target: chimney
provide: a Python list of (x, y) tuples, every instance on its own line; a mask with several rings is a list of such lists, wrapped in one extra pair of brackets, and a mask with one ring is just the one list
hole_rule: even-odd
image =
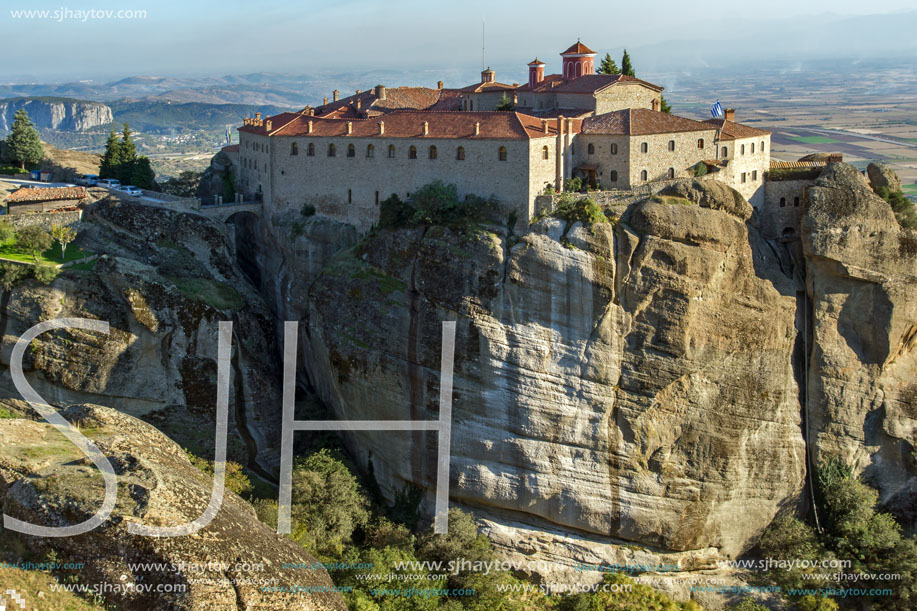
[(727, 121), (734, 122), (735, 120), (735, 109), (729, 108), (728, 107), (725, 111), (725, 120)]
[(325, 97), (323, 99), (323, 105), (327, 105), (328, 103), (328, 99), (329, 98)]
[(375, 91), (375, 96), (380, 100), (386, 100), (386, 87), (380, 84), (376, 86)]
[(379, 135), (384, 135), (385, 129), (384, 125), (384, 121), (380, 121), (378, 125), (379, 127)]
[(361, 92), (361, 90), (360, 89), (356, 89), (356, 93), (358, 96)]
[(313, 121), (311, 120), (309, 120), (307, 126), (307, 133), (311, 134), (313, 131)]
[(651, 103), (651, 109), (654, 111), (659, 111), (660, 107), (660, 103), (658, 99), (654, 98)]
[(269, 118), (265, 123), (265, 127), (266, 131), (271, 131), (272, 127), (272, 122)]
[(303, 114), (311, 116), (313, 113), (314, 112), (311, 106), (307, 106), (304, 110), (304, 112)]
[(339, 95), (339, 90), (334, 90), (333, 93), (333, 101), (338, 101), (339, 99), (340, 93)]
[(346, 124), (346, 134), (351, 136), (352, 132), (352, 121), (347, 121)]
[(444, 82), (440, 80), (440, 81), (437, 82), (437, 89), (442, 90), (444, 87)]
[(255, 115), (255, 119), (261, 119), (261, 114), (260, 112), (256, 112)]
[(547, 134), (549, 130), (548, 129), (548, 123), (546, 119), (542, 119), (542, 128), (543, 132)]
[(480, 135), (480, 122), (475, 122), (474, 127), (474, 135), (476, 136)]
[(429, 133), (429, 123), (426, 121), (423, 122), (422, 132), (424, 136), (428, 135)]
[(356, 102), (356, 109), (359, 110), (361, 109), (361, 99), (357, 99)]

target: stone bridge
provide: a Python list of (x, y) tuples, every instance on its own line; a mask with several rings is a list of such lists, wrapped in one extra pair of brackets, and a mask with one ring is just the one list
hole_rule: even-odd
[(262, 202), (248, 202), (244, 203), (229, 203), (218, 205), (206, 205), (202, 206), (195, 212), (221, 222), (228, 222), (234, 215), (242, 213), (251, 213), (260, 217), (262, 213)]

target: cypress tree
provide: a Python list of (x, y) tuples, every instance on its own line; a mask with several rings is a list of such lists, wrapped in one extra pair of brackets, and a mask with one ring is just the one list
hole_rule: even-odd
[(603, 74), (610, 74), (608, 75), (620, 74), (621, 72), (614, 60), (611, 57), (609, 53), (606, 53), (600, 64), (599, 68), (596, 73)]
[(100, 163), (100, 167), (99, 174), (100, 178), (119, 178), (120, 167), (122, 158), (121, 153), (121, 143), (118, 139), (114, 131), (112, 130), (107, 140), (106, 145), (105, 152)]
[(132, 132), (130, 130), (129, 125), (125, 122), (120, 143), (120, 163), (117, 170), (118, 177), (122, 184), (131, 184), (132, 176), (137, 159), (136, 145), (131, 137)]
[(155, 177), (149, 158), (145, 156), (142, 156), (137, 158), (133, 165), (131, 173), (130, 184), (142, 189), (152, 189)]
[(6, 140), (7, 155), (13, 160), (19, 163), (21, 169), (25, 169), (26, 164), (37, 164), (45, 154), (39, 135), (25, 110), (21, 109), (16, 112), (10, 134)]
[(671, 106), (664, 97), (665, 96), (660, 96), (660, 108), (661, 112), (671, 114)]
[(625, 49), (623, 54), (621, 68), (621, 73), (627, 76), (635, 77), (635, 73), (631, 62), (630, 57), (626, 49)]

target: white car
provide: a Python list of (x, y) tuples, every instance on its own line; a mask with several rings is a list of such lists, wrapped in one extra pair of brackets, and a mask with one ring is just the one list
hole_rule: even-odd
[(120, 181), (116, 179), (103, 179), (98, 182), (98, 186), (105, 187), (111, 189), (116, 189), (120, 188)]
[(119, 190), (131, 196), (139, 197), (143, 194), (141, 189), (131, 185), (127, 185), (119, 188)]
[(81, 184), (88, 186), (96, 186), (99, 182), (99, 178), (97, 175), (93, 175), (88, 175), (82, 176), (82, 180)]

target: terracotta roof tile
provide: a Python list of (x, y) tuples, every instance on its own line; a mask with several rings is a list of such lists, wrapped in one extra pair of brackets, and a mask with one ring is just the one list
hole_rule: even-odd
[(235, 153), (240, 151), (240, 147), (239, 143), (234, 145), (227, 145), (229, 146), (222, 147), (221, 151), (223, 152), (230, 153)]
[(629, 135), (633, 136), (643, 135), (712, 130), (716, 128), (707, 123), (648, 109), (641, 109), (635, 108), (617, 111), (587, 118), (583, 122), (582, 132), (588, 134)]
[(637, 78), (619, 74), (615, 75), (597, 74), (585, 75), (572, 79), (564, 79), (560, 74), (553, 74), (547, 76), (532, 88), (527, 84), (518, 88), (518, 91), (533, 91), (538, 92), (549, 91), (559, 93), (595, 93), (608, 87), (620, 84), (640, 84), (656, 91), (663, 91), (662, 87)]
[(771, 134), (769, 132), (730, 121), (726, 121), (723, 117), (716, 119), (708, 119), (705, 122), (721, 130), (720, 135), (720, 140), (733, 140), (737, 138), (745, 138), (762, 136)]
[(511, 91), (516, 89), (516, 87), (512, 85), (496, 82), (484, 82), (470, 85), (460, 89), (461, 93), (478, 93), (485, 92), (489, 90), (498, 91)]
[(596, 52), (592, 50), (578, 41), (570, 47), (565, 51), (561, 53), (561, 55), (576, 54), (576, 55), (583, 54), (596, 54)]
[(31, 188), (25, 187), (11, 193), (7, 198), (7, 202), (12, 203), (44, 202), (49, 201), (72, 200), (80, 200), (86, 198), (88, 194), (84, 187), (47, 187)]
[[(268, 135), (275, 136), (350, 137), (408, 138), (497, 139), (530, 139), (556, 136), (556, 121), (548, 121), (548, 133), (544, 132), (542, 119), (514, 112), (394, 111), (383, 115), (351, 121), (351, 134), (347, 134), (347, 120), (297, 114), (293, 119), (278, 127), (277, 117), (273, 118), (273, 131)], [(266, 134), (263, 126), (244, 126), (239, 130), (251, 133)], [(423, 135), (423, 122), (428, 123), (428, 135)], [(384, 134), (379, 134), (379, 125), (384, 121)], [(479, 135), (474, 135), (475, 123), (479, 123)], [(574, 129), (579, 130), (580, 121), (575, 121)], [(312, 121), (312, 132), (307, 128)]]

